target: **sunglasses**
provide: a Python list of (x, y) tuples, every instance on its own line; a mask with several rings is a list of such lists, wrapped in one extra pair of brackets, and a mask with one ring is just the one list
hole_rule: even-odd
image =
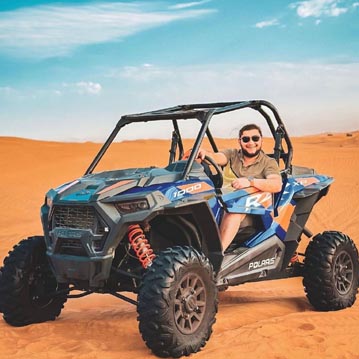
[(244, 143), (248, 143), (251, 139), (253, 142), (257, 142), (259, 141), (261, 137), (257, 135), (253, 136), (242, 136), (241, 139)]

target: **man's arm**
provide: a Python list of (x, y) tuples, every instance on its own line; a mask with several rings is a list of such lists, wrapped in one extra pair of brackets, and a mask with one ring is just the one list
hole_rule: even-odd
[(227, 157), (221, 152), (214, 152), (210, 151), (200, 148), (198, 152), (197, 158), (199, 158), (202, 160), (203, 160), (205, 156), (211, 157), (217, 164), (221, 166), (225, 166), (228, 162)]
[(275, 193), (280, 192), (280, 191), (282, 187), (282, 180), (280, 175), (274, 174), (270, 174), (267, 178), (263, 179), (259, 179), (255, 178), (252, 179), (244, 177), (239, 178), (235, 179), (232, 183), (232, 187), (236, 189), (240, 189), (245, 188), (251, 186), (255, 187), (261, 190), (261, 191)]
[(280, 175), (274, 174), (270, 174), (272, 175), (268, 175), (268, 177), (264, 179), (255, 179), (257, 178), (252, 179), (251, 184), (253, 186), (263, 191), (267, 192), (276, 193), (281, 191), (282, 185), (282, 179)]

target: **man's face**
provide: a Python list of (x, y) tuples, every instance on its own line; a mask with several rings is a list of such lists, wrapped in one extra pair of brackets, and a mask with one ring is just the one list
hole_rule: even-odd
[(248, 130), (243, 132), (242, 136), (239, 139), (239, 143), (244, 156), (249, 157), (254, 157), (258, 155), (261, 149), (262, 145), (262, 137), (261, 137), (259, 132), (256, 128), (252, 130)]

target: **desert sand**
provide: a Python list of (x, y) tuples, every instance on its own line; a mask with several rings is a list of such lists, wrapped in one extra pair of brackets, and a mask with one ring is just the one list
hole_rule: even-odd
[[(220, 294), (219, 309), (213, 335), (203, 350), (191, 357), (195, 358), (298, 359), (309, 358), (324, 359), (348, 359), (359, 358), (359, 300), (350, 308), (335, 312), (316, 312), (306, 299), (300, 277), (284, 280), (247, 284), (232, 288)], [(142, 359), (155, 357), (145, 345), (138, 331), (136, 307), (110, 296), (97, 294), (82, 298), (69, 300), (57, 321), (17, 328), (10, 326), (0, 319), (0, 358), (56, 359), (61, 358), (131, 358)], [(4, 258), (9, 250), (22, 239), (42, 232), (39, 214), (39, 210), (48, 189), (81, 176), (87, 168), (100, 145), (92, 143), (59, 143), (0, 137), (0, 164), (1, 171), (0, 184), (0, 257)], [(336, 179), (327, 196), (316, 205), (307, 226), (314, 234), (329, 229), (345, 232), (359, 245), (359, 178), (359, 131), (348, 134), (326, 134), (293, 139), (294, 149), (294, 164), (317, 168), (317, 172), (332, 175)], [(141, 158), (140, 148), (134, 143), (128, 142), (120, 144), (123, 150), (136, 158)], [(153, 145), (163, 150), (167, 158), (168, 148), (162, 148), (162, 141), (153, 141)], [(221, 146), (225, 147), (227, 141), (222, 141)]]

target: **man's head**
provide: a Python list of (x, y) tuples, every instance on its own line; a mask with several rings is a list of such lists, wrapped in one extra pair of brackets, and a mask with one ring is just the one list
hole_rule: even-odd
[(262, 146), (262, 132), (259, 126), (253, 124), (249, 124), (242, 127), (239, 132), (239, 141), (240, 147), (245, 157), (254, 157), (258, 155), (261, 150)]

